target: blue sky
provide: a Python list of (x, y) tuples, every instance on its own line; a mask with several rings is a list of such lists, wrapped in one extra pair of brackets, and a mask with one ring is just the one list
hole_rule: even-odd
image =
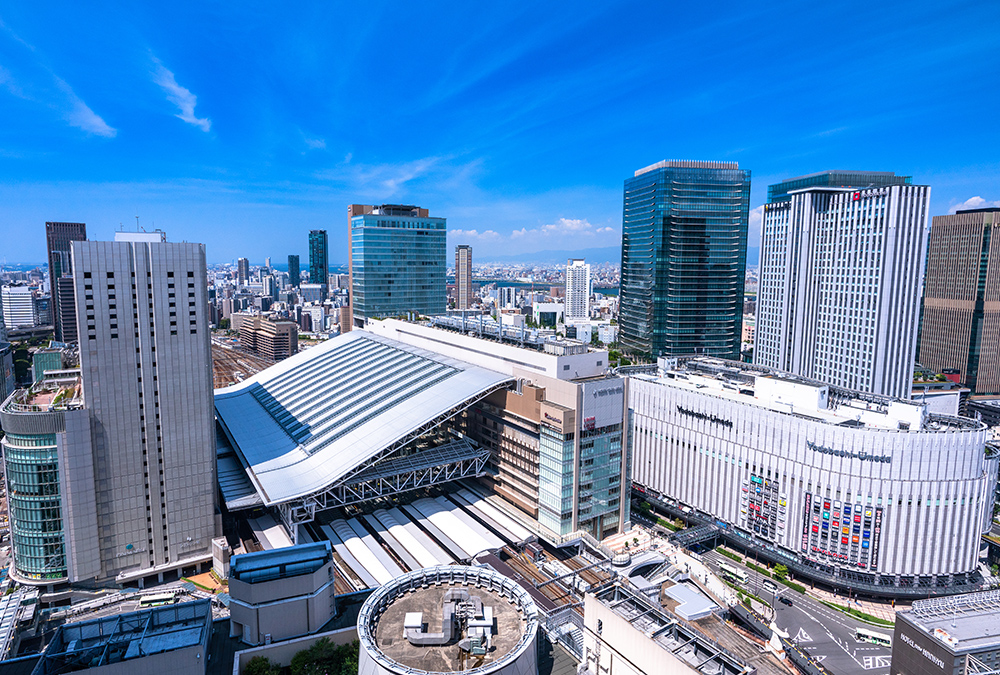
[(735, 160), (753, 172), (753, 208), (763, 203), (769, 182), (826, 169), (892, 170), (932, 186), (932, 215), (963, 205), (1000, 204), (1000, 2), (962, 3), (437, 3), (353, 3), (5, 3), (0, 11), (0, 260), (43, 261), (45, 220), (84, 220), (92, 239), (110, 239), (118, 225), (164, 228), (170, 239), (205, 242), (210, 261), (284, 259), (290, 252), (306, 257), (308, 229), (330, 230), (332, 263), (346, 261), (346, 208), (349, 203), (416, 203), (449, 220), (449, 243), (472, 243), (477, 258), (547, 249), (578, 249), (617, 245), (620, 240), (622, 183), (634, 170), (665, 158)]

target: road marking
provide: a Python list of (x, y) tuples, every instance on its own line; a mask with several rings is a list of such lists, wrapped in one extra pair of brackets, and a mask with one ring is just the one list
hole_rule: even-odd
[(809, 635), (804, 629), (800, 627), (793, 641), (797, 643), (802, 642), (812, 642), (813, 640)]

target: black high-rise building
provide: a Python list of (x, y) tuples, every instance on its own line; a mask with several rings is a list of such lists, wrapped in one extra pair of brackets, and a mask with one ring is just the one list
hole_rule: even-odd
[(86, 225), (82, 223), (56, 222), (46, 222), (46, 232), (50, 289), (55, 330), (55, 340), (63, 342), (78, 342), (76, 314), (73, 296), (72, 265), (70, 250), (70, 241), (86, 241)]
[(298, 255), (288, 255), (288, 266), (289, 282), (290, 286), (294, 288), (299, 286), (300, 282), (300, 261)]
[(620, 302), (620, 342), (627, 351), (651, 356), (700, 354), (738, 360), (740, 351), (750, 192), (750, 170), (740, 170), (737, 162), (663, 161), (640, 170), (625, 181)]

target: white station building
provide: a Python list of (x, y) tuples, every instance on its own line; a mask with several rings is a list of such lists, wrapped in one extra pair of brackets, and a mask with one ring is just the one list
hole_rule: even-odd
[(980, 535), (990, 528), (998, 466), (998, 450), (988, 442), (986, 425), (971, 419), (927, 413), (925, 404), (871, 394), (862, 394), (763, 367), (713, 358), (660, 359), (657, 369), (633, 374), (628, 381), (628, 403), (635, 489), (719, 528), (720, 535), (759, 550), (796, 572), (846, 588), (889, 595), (922, 595), (969, 590), (977, 585)]

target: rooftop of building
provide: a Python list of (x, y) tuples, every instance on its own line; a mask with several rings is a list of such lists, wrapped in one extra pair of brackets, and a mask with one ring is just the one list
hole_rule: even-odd
[(755, 672), (753, 668), (706, 637), (671, 616), (638, 593), (620, 584), (615, 584), (596, 592), (595, 597), (600, 603), (625, 620), (649, 639), (674, 656), (683, 661), (696, 672), (731, 675)]
[(160, 607), (61, 626), (49, 644), (34, 671), (35, 675), (49, 675), (110, 665), (160, 653), (175, 651), (204, 643), (212, 625), (211, 600), (199, 600)]
[(867, 428), (900, 431), (938, 431), (981, 430), (986, 427), (977, 420), (927, 413), (925, 403), (850, 390), (782, 371), (752, 364), (707, 357), (661, 358), (656, 367), (637, 367), (624, 370), (639, 379), (722, 398), (828, 424), (853, 428)]
[(739, 165), (737, 161), (710, 161), (688, 160), (663, 160), (635, 171), (634, 176), (637, 177), (641, 175), (655, 170), (667, 168), (698, 169), (735, 170), (739, 169)]
[(44, 377), (27, 388), (16, 390), (8, 400), (4, 411), (10, 413), (32, 413), (62, 411), (84, 408), (84, 399), (81, 373), (79, 369), (45, 371)]
[(333, 557), (330, 541), (325, 541), (232, 556), (230, 568), (230, 577), (251, 584), (311, 574), (331, 561)]
[(930, 636), (938, 640), (954, 653), (973, 652), (1000, 648), (1000, 591), (994, 590), (974, 593), (915, 601), (909, 610), (897, 612), (897, 617), (901, 616)]
[[(363, 647), (394, 663), (428, 673), (448, 673), (479, 669), (488, 672), (491, 666), (499, 667), (505, 662), (516, 659), (538, 632), (537, 608), (527, 592), (515, 582), (490, 569), (480, 567), (440, 566), (411, 572), (376, 591), (362, 608), (357, 625)], [(475, 654), (460, 646), (477, 633), (477, 627), (487, 634), (488, 645), (483, 654)], [(450, 627), (452, 612), (457, 618)]]
[(977, 213), (996, 213), (1000, 212), (1000, 207), (987, 207), (989, 208), (965, 209), (960, 209), (956, 211), (956, 214)]
[[(801, 180), (819, 177), (840, 175), (859, 176), (868, 176), (885, 178), (896, 177), (895, 172), (863, 171), (858, 170), (826, 170), (795, 177), (784, 179), (780, 183), (788, 183)], [(900, 179), (905, 179), (910, 177), (899, 176)]]

